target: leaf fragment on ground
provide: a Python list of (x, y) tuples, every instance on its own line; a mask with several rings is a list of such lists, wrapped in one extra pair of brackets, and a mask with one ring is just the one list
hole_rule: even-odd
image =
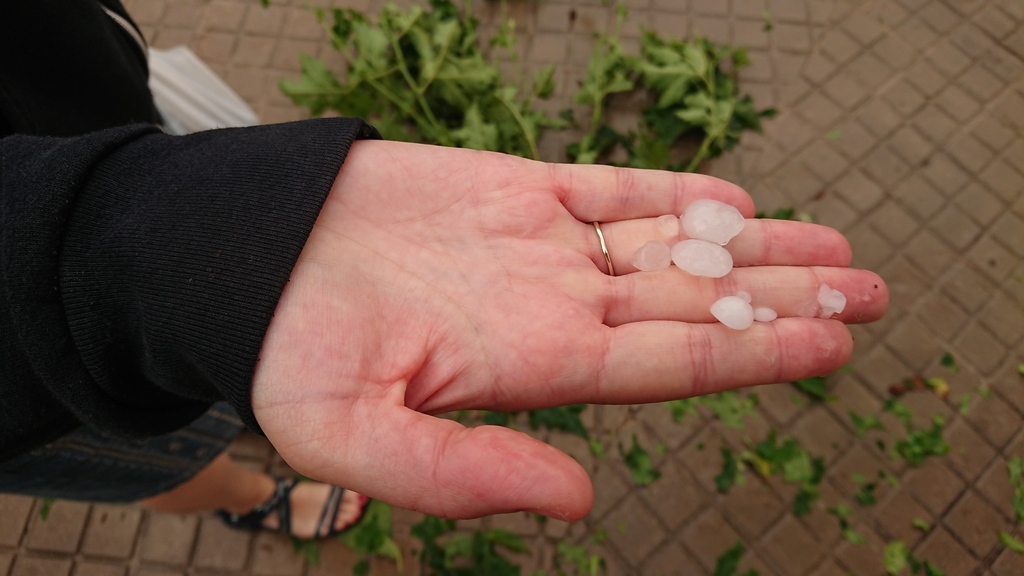
[(959, 367), (956, 362), (953, 356), (949, 352), (945, 352), (941, 358), (940, 362), (942, 366), (946, 368), (950, 373), (955, 374), (959, 372)]
[(1016, 552), (1024, 554), (1024, 543), (1014, 537), (1005, 531), (1000, 531), (1000, 540), (1007, 548)]
[(1007, 464), (1011, 486), (1014, 488), (1014, 494), (1012, 500), (1012, 506), (1014, 510), (1016, 520), (1018, 524), (1024, 522), (1024, 459), (1015, 455), (1010, 458)]
[(619, 452), (637, 485), (643, 487), (651, 484), (661, 476), (660, 472), (654, 469), (650, 456), (639, 444), (635, 433), (632, 438), (632, 446), (628, 452), (624, 450), (620, 442), (618, 448)]

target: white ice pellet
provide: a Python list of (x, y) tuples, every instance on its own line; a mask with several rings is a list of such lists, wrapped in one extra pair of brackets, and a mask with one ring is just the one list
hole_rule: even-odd
[(745, 219), (737, 208), (728, 204), (708, 199), (700, 199), (690, 204), (680, 218), (682, 231), (690, 238), (708, 241), (721, 245), (725, 245), (742, 230), (745, 224)]
[(747, 302), (747, 303), (751, 303), (752, 299), (752, 297), (750, 293), (745, 291), (739, 290), (741, 291), (737, 291), (735, 295), (741, 298)]
[(678, 236), (680, 231), (680, 219), (673, 215), (664, 215), (656, 218), (656, 224), (660, 231), (668, 238), (674, 238)]
[(817, 298), (818, 304), (822, 307), (818, 317), (825, 318), (830, 318), (833, 314), (840, 313), (844, 310), (847, 301), (845, 296), (837, 290), (833, 289), (826, 284), (822, 284), (819, 289)]
[(753, 317), (756, 322), (771, 322), (778, 318), (778, 314), (773, 309), (766, 307), (755, 307), (753, 310)]
[(666, 269), (671, 265), (671, 251), (668, 245), (659, 241), (648, 241), (635, 252), (631, 259), (631, 264), (640, 271), (656, 271)]
[(718, 300), (711, 306), (710, 310), (713, 316), (723, 324), (730, 328), (737, 330), (744, 330), (750, 327), (754, 321), (754, 312), (751, 305), (738, 296), (727, 296)]
[(730, 272), (733, 266), (732, 256), (726, 249), (719, 245), (701, 240), (690, 239), (679, 242), (671, 248), (671, 259), (679, 268), (693, 275), (719, 278), (724, 276)]

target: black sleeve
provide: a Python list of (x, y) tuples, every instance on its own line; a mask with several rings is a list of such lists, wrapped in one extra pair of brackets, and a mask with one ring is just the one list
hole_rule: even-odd
[(250, 405), (250, 384), (262, 340), (284, 286), (353, 140), (379, 137), (374, 129), (356, 119), (324, 119), (262, 127), (209, 131), (182, 137), (166, 135), (149, 126), (132, 126), (66, 139), (13, 136), (0, 141), (0, 333), (0, 417), (0, 456), (29, 441), (42, 425), (62, 410), (94, 428), (131, 435), (157, 434), (178, 428), (200, 414), (213, 400), (227, 399), (250, 427), (258, 430)]

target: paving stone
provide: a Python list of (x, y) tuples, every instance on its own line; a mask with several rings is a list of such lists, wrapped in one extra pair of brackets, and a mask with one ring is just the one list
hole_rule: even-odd
[(125, 576), (128, 568), (122, 564), (84, 560), (78, 562), (75, 567), (73, 572), (73, 576)]
[(908, 547), (913, 548), (925, 535), (912, 525), (915, 520), (922, 520), (930, 524), (934, 524), (935, 520), (921, 504), (917, 502), (909, 491), (904, 489), (896, 491), (891, 497), (870, 509), (876, 521), (880, 524), (894, 540), (900, 540), (906, 543)]
[(687, 520), (710, 499), (711, 495), (705, 491), (687, 469), (673, 459), (660, 468), (663, 477), (640, 492), (640, 496), (649, 506), (654, 513), (669, 530), (674, 530)]
[(72, 566), (72, 560), (69, 558), (53, 558), (33, 557), (22, 554), (15, 559), (13, 567), (10, 572), (10, 576), (69, 576)]
[(937, 104), (948, 114), (953, 118), (963, 123), (977, 114), (980, 108), (972, 96), (956, 85), (950, 85), (943, 90), (936, 98)]
[(679, 541), (683, 544), (693, 557), (708, 571), (713, 569), (719, 556), (734, 545), (742, 537), (729, 524), (718, 510), (711, 508), (702, 514), (689, 526), (685, 529)]
[(30, 497), (5, 494), (0, 494), (0, 518), (4, 518), (4, 522), (0, 523), (0, 546), (14, 547), (18, 546), (25, 531), (25, 527), (33, 508), (33, 499)]
[(52, 503), (47, 519), (43, 520), (36, 512), (31, 516), (25, 545), (28, 549), (40, 551), (60, 553), (69, 553), (77, 550), (89, 511), (89, 505), (83, 503), (57, 500)]
[(875, 139), (861, 123), (855, 120), (851, 120), (840, 125), (837, 129), (838, 138), (831, 143), (833, 147), (848, 158), (852, 160), (856, 159), (862, 156), (876, 145)]
[[(955, 500), (959, 497), (966, 484), (941, 459), (931, 458), (919, 467), (911, 469), (902, 477), (902, 486), (935, 517), (941, 517)], [(949, 441), (948, 432), (945, 438)]]
[(354, 565), (361, 560), (361, 556), (340, 542), (333, 540), (328, 540), (321, 543), (320, 548), (320, 564), (308, 567), (307, 576), (336, 576), (340, 574), (350, 574)]
[(984, 236), (968, 251), (968, 258), (980, 269), (993, 280), (999, 282), (1008, 277), (1018, 261), (1015, 256), (993, 240), (991, 236)]
[(994, 6), (980, 12), (973, 21), (981, 28), (994, 37), (1000, 39), (1005, 37), (1017, 29), (1012, 19), (1005, 12)]
[(859, 122), (873, 134), (880, 139), (890, 134), (900, 126), (903, 122), (903, 117), (887, 103), (877, 98), (870, 101), (862, 108), (858, 117)]
[(934, 150), (935, 146), (912, 126), (903, 126), (890, 139), (888, 147), (910, 165), (915, 166), (920, 166), (927, 162)]
[(781, 500), (779, 496), (763, 481), (756, 474), (750, 473), (742, 484), (734, 486), (729, 490), (728, 497), (724, 498), (722, 508), (727, 515), (731, 525), (738, 529), (744, 535), (748, 542), (756, 541), (768, 528), (779, 520), (781, 516), (790, 510), (790, 504)]
[(1009, 348), (1013, 346), (1024, 337), (1024, 316), (1019, 305), (1001, 293), (995, 293), (989, 303), (982, 310), (980, 316), (980, 322)]
[(246, 566), (250, 545), (252, 538), (249, 533), (232, 529), (228, 527), (216, 518), (204, 517), (201, 522), (193, 560), (193, 566), (204, 569), (218, 570), (222, 571), (241, 570)]
[[(990, 465), (976, 484), (975, 487), (989, 503), (1003, 503), (1012, 502), (1014, 489), (1010, 483), (1006, 459), (998, 456)], [(997, 505), (992, 508), (1003, 518), (1000, 523), (1011, 522), (1015, 520), (1012, 508), (1004, 505)]]
[(951, 447), (951, 451), (947, 457), (952, 468), (959, 474), (969, 481), (973, 481), (978, 478), (983, 470), (990, 464), (996, 453), (973, 428), (961, 420), (957, 420), (947, 425), (944, 431), (944, 437)]
[(936, 526), (922, 544), (917, 547), (913, 552), (916, 557), (923, 561), (928, 561), (939, 567), (949, 576), (966, 576), (973, 572), (976, 562), (968, 550), (962, 545), (942, 526)]
[(830, 181), (834, 179), (844, 172), (849, 166), (849, 162), (836, 152), (832, 151), (828, 146), (815, 146), (810, 148), (800, 157), (807, 169), (825, 181)]
[(1024, 555), (1006, 548), (998, 557), (992, 565), (994, 572), (997, 576), (1014, 576), (1024, 573)]
[(866, 536), (867, 543), (856, 545), (843, 541), (836, 546), (835, 556), (845, 570), (845, 574), (852, 574), (865, 575), (886, 573), (882, 560), (884, 548), (887, 543), (880, 538), (874, 531), (859, 525), (854, 527), (857, 531)]
[(923, 296), (916, 311), (916, 316), (924, 325), (941, 339), (945, 341), (951, 341), (968, 320), (967, 314), (949, 297), (933, 291)]
[(148, 514), (145, 529), (140, 546), (140, 555), (143, 560), (148, 561), (179, 565), (186, 565), (189, 561), (199, 522), (199, 517), (192, 515), (183, 515), (152, 512)]
[(887, 34), (872, 47), (872, 52), (892, 68), (897, 70), (901, 70), (910, 65), (919, 54), (916, 48), (902, 39), (898, 34), (894, 33)]
[(852, 437), (847, 429), (822, 405), (818, 404), (806, 410), (804, 416), (792, 426), (791, 433), (803, 446), (813, 454), (824, 458), (826, 464), (830, 464), (843, 454), (852, 442)]
[(638, 496), (633, 495), (628, 497), (600, 523), (607, 531), (609, 541), (624, 557), (633, 566), (637, 566), (642, 562), (645, 556), (658, 547), (666, 536), (665, 530), (660, 526), (655, 517), (640, 500)]
[(794, 518), (787, 516), (765, 538), (765, 555), (781, 568), (783, 574), (795, 576), (805, 573), (820, 560), (823, 551), (820, 545), (808, 531)]
[(968, 134), (961, 134), (956, 137), (947, 145), (945, 149), (955, 160), (958, 164), (973, 173), (979, 172), (993, 160), (994, 156), (990, 150), (978, 140), (974, 137)]
[(265, 533), (260, 533), (254, 538), (253, 545), (252, 574), (262, 576), (300, 576), (304, 568), (303, 557), (296, 551), (288, 538), (281, 535)]
[(14, 556), (13, 552), (3, 551), (5, 550), (0, 550), (0, 574), (7, 575), (8, 571), (14, 560)]
[(668, 542), (653, 553), (643, 566), (641, 573), (648, 574), (670, 575), (699, 574), (704, 573), (698, 563), (680, 546), (674, 543)]
[(82, 552), (87, 555), (114, 558), (127, 558), (131, 557), (142, 515), (142, 511), (138, 507), (123, 505), (96, 505), (93, 509), (82, 546)]
[(886, 188), (893, 188), (910, 173), (910, 168), (907, 163), (887, 149), (880, 148), (868, 155), (862, 163), (862, 170), (880, 185)]
[(856, 12), (844, 19), (841, 27), (852, 37), (858, 41), (861, 45), (870, 45), (884, 35), (885, 31), (884, 26), (876, 19), (872, 19), (862, 12)]
[(919, 18), (912, 18), (903, 23), (896, 31), (900, 37), (919, 50), (924, 50), (935, 42), (940, 36)]
[(987, 555), (999, 545), (998, 529), (1005, 529), (1007, 525), (998, 511), (972, 491), (967, 491), (964, 495), (954, 506), (944, 520), (944, 525), (979, 558)]
[(824, 54), (830, 58), (837, 64), (843, 64), (860, 52), (861, 48), (859, 44), (848, 34), (841, 28), (836, 28), (825, 35), (817, 48)]
[(132, 573), (132, 576), (186, 576), (185, 572), (157, 565), (140, 565), (138, 570)]

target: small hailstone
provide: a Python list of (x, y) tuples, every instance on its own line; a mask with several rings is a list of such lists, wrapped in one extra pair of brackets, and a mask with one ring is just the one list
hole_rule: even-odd
[(779, 315), (772, 309), (767, 307), (757, 307), (753, 309), (753, 317), (756, 322), (770, 322), (775, 320)]
[(664, 215), (656, 218), (656, 224), (661, 232), (667, 237), (674, 238), (678, 236), (680, 231), (680, 219), (673, 215)]
[(732, 256), (726, 249), (719, 245), (701, 240), (691, 240), (680, 241), (671, 248), (671, 259), (677, 266), (690, 274), (715, 278), (723, 277), (730, 272), (733, 266)]
[(682, 231), (690, 238), (708, 241), (721, 245), (725, 245), (742, 230), (745, 224), (745, 220), (739, 210), (730, 205), (710, 199), (702, 199), (694, 202), (689, 206), (680, 218)]
[(833, 289), (826, 284), (822, 284), (819, 289), (817, 300), (821, 308), (819, 317), (824, 318), (829, 318), (836, 313), (840, 313), (844, 310), (847, 301), (845, 295), (838, 291)]
[(741, 291), (737, 291), (735, 295), (746, 301), (747, 303), (751, 303), (752, 299), (752, 297), (750, 293), (745, 291), (739, 290)]
[(635, 252), (631, 259), (631, 264), (640, 271), (656, 271), (665, 269), (669, 267), (671, 263), (671, 251), (668, 245), (659, 241), (648, 241)]
[(744, 330), (750, 327), (754, 321), (754, 312), (751, 306), (741, 298), (737, 296), (727, 296), (718, 300), (711, 306), (710, 310), (713, 316), (723, 324), (730, 328), (737, 330)]

